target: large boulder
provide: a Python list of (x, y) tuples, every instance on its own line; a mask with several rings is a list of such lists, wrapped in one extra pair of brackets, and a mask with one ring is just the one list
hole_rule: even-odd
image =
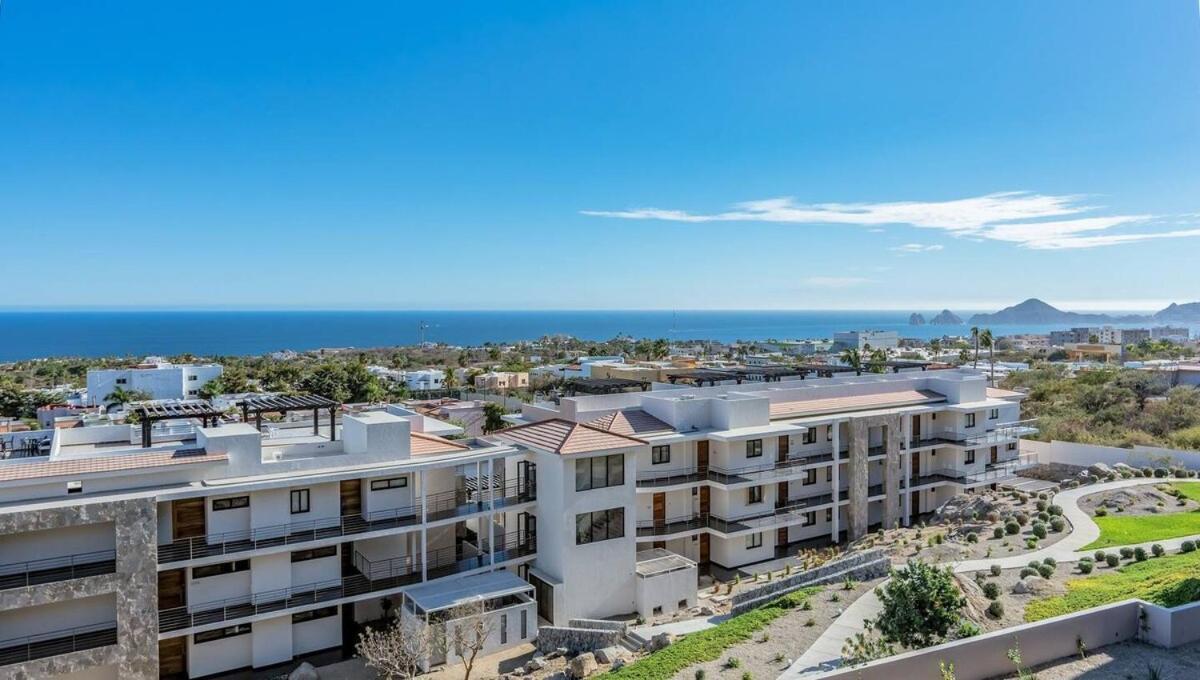
[(1062, 586), (1048, 579), (1045, 579), (1038, 576), (1029, 576), (1015, 584), (1013, 590), (1014, 594), (1031, 594), (1036, 596), (1043, 597), (1061, 594), (1066, 591)]
[(1113, 473), (1113, 469), (1106, 464), (1098, 462), (1090, 465), (1087, 470), (1090, 474), (1103, 478)]
[(568, 663), (567, 671), (569, 676), (575, 680), (581, 680), (596, 672), (598, 668), (597, 660), (594, 654), (590, 652), (586, 652), (575, 657)]
[(621, 650), (617, 647), (607, 647), (597, 650), (595, 653), (595, 657), (598, 662), (604, 664), (614, 664), (621, 656)]
[(319, 680), (319, 675), (316, 669), (309, 662), (304, 662), (288, 675), (288, 680)]
[(664, 632), (653, 636), (649, 642), (648, 648), (650, 652), (658, 651), (668, 646), (674, 642), (674, 636), (669, 633)]

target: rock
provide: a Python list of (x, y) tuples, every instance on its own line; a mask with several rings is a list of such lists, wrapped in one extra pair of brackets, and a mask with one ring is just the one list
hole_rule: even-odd
[(598, 662), (604, 664), (612, 664), (621, 656), (620, 651), (617, 647), (608, 647), (600, 649), (595, 652), (595, 657)]
[(793, 658), (788, 657), (790, 658), (785, 658), (783, 662), (783, 667), (786, 668), (790, 668), (794, 662)]
[[(1015, 594), (1029, 594), (1029, 588), (1026, 583), (1026, 579), (1022, 579), (1017, 581), (1012, 588), (1012, 592)], [(1026, 578), (1037, 578), (1032, 576)]]
[(1088, 470), (1089, 473), (1099, 477), (1105, 477), (1113, 473), (1113, 468), (1103, 463), (1098, 462), (1089, 465)]
[(561, 657), (566, 657), (569, 653), (568, 648), (564, 647), (560, 647), (554, 650), (554, 655)]
[(567, 671), (569, 676), (577, 680), (581, 680), (598, 671), (598, 666), (595, 655), (590, 652), (586, 652), (575, 657), (569, 662)]
[(649, 651), (653, 652), (665, 648), (674, 642), (674, 636), (669, 633), (664, 632), (653, 636), (648, 643)]
[(1127, 464), (1122, 462), (1117, 462), (1112, 467), (1116, 470), (1122, 472), (1127, 472), (1131, 473), (1138, 472), (1138, 470), (1131, 466)]
[(716, 613), (712, 608), (707, 606), (704, 606), (699, 608), (699, 615), (707, 617), (712, 616)]
[(288, 675), (288, 680), (319, 680), (319, 675), (315, 668), (309, 662), (304, 662)]
[(546, 665), (544, 657), (539, 656), (535, 656), (526, 662), (525, 669), (528, 672), (532, 672), (543, 669)]
[(618, 670), (626, 665), (626, 659), (623, 657), (618, 657), (613, 661), (612, 668), (614, 670)]

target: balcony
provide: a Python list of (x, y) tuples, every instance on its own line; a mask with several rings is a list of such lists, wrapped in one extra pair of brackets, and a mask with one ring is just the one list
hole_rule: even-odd
[[(161, 633), (233, 620), (397, 588), (422, 582), (422, 562), (417, 556), (371, 561), (356, 552), (354, 562), (357, 573), (341, 578), (222, 600), (195, 604), (190, 606), (159, 610), (159, 626)], [(476, 546), (465, 542), (462, 548), (455, 546), (428, 552), (424, 564), (428, 579), (439, 578), (490, 566), (491, 544), (485, 539)], [(496, 538), (495, 562), (496, 566), (536, 553), (536, 536), (523, 532), (512, 532)]]
[(67, 556), (0, 565), (0, 590), (25, 587), (115, 572), (115, 550), (106, 550)]
[[(795, 475), (797, 468), (815, 464), (833, 462), (832, 451), (788, 458), (784, 460), (732, 468), (710, 465), (702, 469), (695, 466), (691, 466), (660, 470), (652, 469), (639, 471), (636, 482), (638, 488), (653, 488), (704, 481), (710, 481), (723, 484), (731, 484), (769, 479)], [(882, 447), (872, 447), (870, 455), (882, 454)], [(847, 460), (849, 455), (847, 451), (841, 451), (841, 460)]]
[(831, 494), (817, 494), (806, 498), (789, 500), (784, 504), (778, 504), (774, 507), (757, 508), (733, 516), (725, 517), (710, 513), (696, 513), (660, 520), (642, 520), (637, 523), (637, 534), (638, 538), (660, 537), (700, 529), (709, 529), (723, 533), (728, 533), (777, 525), (794, 523), (812, 508), (831, 503), (833, 499)]
[(107, 622), (7, 640), (0, 640), (0, 666), (22, 663), (39, 659), (116, 644), (117, 640), (117, 628), (115, 622)]
[(968, 447), (986, 446), (1010, 442), (1021, 437), (1037, 434), (1038, 430), (1034, 425), (1036, 419), (998, 424), (993, 428), (982, 433), (970, 434), (951, 431), (944, 431), (919, 435), (921, 439), (912, 439), (909, 448), (915, 449), (924, 447), (948, 445)]
[[(260, 549), (419, 525), (422, 507), (418, 504), (405, 507), (373, 512), (366, 515), (357, 514), (325, 519), (261, 527), (245, 531), (229, 532), (179, 540), (158, 547), (159, 563), (165, 563), (230, 554)], [(464, 516), (485, 511), (489, 508), (486, 491), (472, 490), (451, 491), (428, 496), (426, 500), (426, 521), (435, 521)], [(536, 500), (536, 486), (523, 480), (496, 489), (495, 507), (499, 509)]]

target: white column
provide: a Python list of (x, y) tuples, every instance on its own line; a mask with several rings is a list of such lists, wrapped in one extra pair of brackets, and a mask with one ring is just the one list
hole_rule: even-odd
[(911, 466), (911, 462), (913, 454), (911, 436), (911, 420), (913, 416), (906, 414), (901, 416), (902, 450), (906, 453), (900, 457), (903, 468), (904, 487), (903, 492), (903, 511), (902, 524), (907, 527), (910, 523), (911, 511)]
[(482, 472), (481, 462), (477, 460), (476, 465), (477, 500), (477, 504), (482, 504), (484, 489), (483, 481), (481, 476)]
[(486, 516), (488, 524), (489, 548), (489, 562), (493, 567), (495, 563), (495, 506), (494, 477), (494, 458), (489, 458), (487, 467), (488, 483), (488, 497), (489, 511)]
[(840, 536), (840, 459), (840, 422), (836, 421), (831, 424), (832, 430), (833, 463), (832, 474), (832, 495), (833, 507), (831, 527), (831, 541), (837, 543)]
[(417, 470), (416, 476), (420, 498), (421, 512), (420, 553), (422, 582), (427, 581), (427, 500), (425, 470)]

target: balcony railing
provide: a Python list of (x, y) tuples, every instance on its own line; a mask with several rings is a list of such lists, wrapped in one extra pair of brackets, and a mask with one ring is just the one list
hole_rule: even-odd
[[(244, 596), (168, 609), (159, 610), (159, 629), (164, 632), (217, 623), (380, 591), (417, 583), (422, 580), (422, 563), (418, 556), (371, 561), (356, 552), (354, 562), (358, 573), (345, 577)], [(491, 563), (490, 546), (486, 539), (477, 546), (464, 542), (466, 550), (453, 546), (428, 552), (424, 564), (427, 578), (433, 579), (486, 567)], [(499, 565), (505, 562), (534, 554), (536, 550), (536, 535), (523, 532), (511, 532), (498, 537), (496, 541), (495, 564)]]
[(992, 430), (976, 435), (967, 436), (962, 442), (967, 445), (989, 445), (1007, 442), (1017, 438), (1037, 434), (1038, 428), (1034, 425), (1036, 419), (1025, 420), (999, 424)]
[(638, 538), (661, 536), (700, 529), (707, 529), (727, 533), (794, 522), (798, 517), (812, 508), (831, 503), (833, 499), (831, 494), (823, 493), (800, 499), (793, 499), (784, 504), (777, 504), (773, 507), (765, 505), (761, 508), (754, 508), (739, 514), (725, 517), (712, 513), (695, 513), (657, 520), (642, 520), (637, 523), (637, 534)]
[(115, 622), (106, 622), (6, 640), (0, 640), (0, 666), (8, 665), (116, 644), (117, 640), (117, 628)]
[(115, 572), (115, 550), (105, 550), (54, 558), (50, 558), (0, 565), (0, 590), (24, 587)]
[[(178, 540), (158, 547), (159, 562), (164, 563), (222, 555), (266, 548), (417, 525), (420, 521), (421, 506), (417, 504), (398, 508), (331, 518), (260, 527), (248, 530), (221, 533)], [(427, 500), (427, 518), (429, 522), (467, 515), (488, 510), (487, 488), (480, 490), (458, 490), (428, 495)], [(524, 480), (494, 487), (496, 508), (500, 508), (536, 500), (536, 487)]]

